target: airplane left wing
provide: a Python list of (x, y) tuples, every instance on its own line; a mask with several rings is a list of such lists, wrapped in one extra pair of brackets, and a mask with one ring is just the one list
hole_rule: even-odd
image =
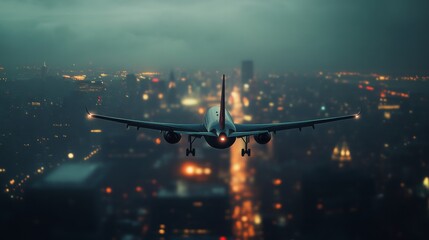
[(250, 132), (261, 131), (275, 132), (277, 131), (291, 129), (300, 129), (306, 127), (313, 127), (317, 124), (319, 124), (336, 121), (350, 119), (359, 117), (360, 113), (356, 113), (358, 114), (347, 115), (335, 117), (318, 119), (301, 121), (293, 122), (273, 123), (263, 124), (235, 124), (237, 132), (249, 132), (248, 136), (249, 135), (254, 135)]
[(91, 113), (87, 110), (86, 110), (89, 118), (96, 118), (116, 122), (126, 124), (127, 126), (131, 126), (139, 128), (144, 128), (165, 131), (190, 132), (189, 133), (207, 132), (207, 131), (203, 124), (187, 124), (167, 123), (155, 122), (135, 120), (108, 116)]

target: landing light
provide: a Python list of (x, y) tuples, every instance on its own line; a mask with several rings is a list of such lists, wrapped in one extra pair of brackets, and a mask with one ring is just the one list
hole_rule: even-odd
[(359, 119), (360, 117), (359, 113), (358, 115), (357, 113), (355, 116), (355, 119)]
[(227, 139), (228, 138), (224, 135), (226, 134), (220, 134), (219, 139), (220, 142), (225, 142)]

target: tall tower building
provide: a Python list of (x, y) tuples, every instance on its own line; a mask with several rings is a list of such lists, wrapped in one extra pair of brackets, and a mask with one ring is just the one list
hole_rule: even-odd
[(244, 60), (246, 61), (242, 61), (241, 70), (241, 74), (242, 84), (247, 84), (253, 80), (254, 78), (254, 70), (253, 61), (251, 60)]
[(170, 72), (168, 87), (167, 94), (167, 101), (169, 105), (175, 107), (179, 107), (179, 97), (177, 93), (176, 82), (176, 80), (175, 75), (173, 71)]

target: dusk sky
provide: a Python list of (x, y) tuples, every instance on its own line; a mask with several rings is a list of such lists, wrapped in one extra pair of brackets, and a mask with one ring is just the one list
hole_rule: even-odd
[(73, 63), (83, 65), (92, 62), (98, 66), (153, 69), (166, 69), (177, 67), (196, 69), (219, 69), (239, 66), (242, 59), (252, 59), (259, 71), (338, 71), (342, 70), (397, 73), (427, 73), (429, 64), (429, 1), (407, 0), (306, 0), (231, 1), (221, 0), (216, 1), (166, 0), (162, 1), (142, 0), (0, 0), (0, 65), (12, 66), (16, 64), (39, 64), (46, 60), (52, 66), (66, 66)]

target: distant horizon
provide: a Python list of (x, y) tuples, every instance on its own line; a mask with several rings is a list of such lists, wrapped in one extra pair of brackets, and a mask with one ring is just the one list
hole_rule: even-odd
[[(226, 73), (237, 70), (240, 70), (240, 64), (238, 64), (234, 67), (229, 66), (229, 67), (213, 69), (205, 68), (195, 68), (173, 67), (169, 68), (157, 67), (149, 67), (143, 66), (139, 67), (121, 66), (105, 66), (93, 64), (83, 64), (57, 65), (52, 65), (48, 62), (45, 62), (49, 70), (73, 70), (70, 68), (76, 68), (76, 70), (85, 70), (93, 68), (97, 69), (99, 68), (109, 72), (120, 71), (126, 71), (130, 73), (134, 73), (154, 71), (166, 74), (172, 71), (177, 71), (196, 72), (200, 71), (207, 72), (213, 72), (218, 71), (222, 73)], [(283, 69), (285, 70), (267, 70), (259, 69), (255, 63), (255, 74), (263, 74), (261, 75), (270, 74), (316, 74), (322, 72), (323, 74), (344, 73), (356, 73), (366, 75), (377, 74), (399, 76), (429, 76), (429, 69), (425, 72), (401, 72), (397, 71), (392, 72), (382, 71), (365, 71), (344, 69), (332, 70), (323, 69), (303, 70)], [(43, 62), (39, 64), (34, 63), (30, 64), (0, 64), (0, 67), (3, 67), (6, 72), (13, 72), (17, 70), (17, 68), (28, 67), (39, 69), (43, 66)]]

